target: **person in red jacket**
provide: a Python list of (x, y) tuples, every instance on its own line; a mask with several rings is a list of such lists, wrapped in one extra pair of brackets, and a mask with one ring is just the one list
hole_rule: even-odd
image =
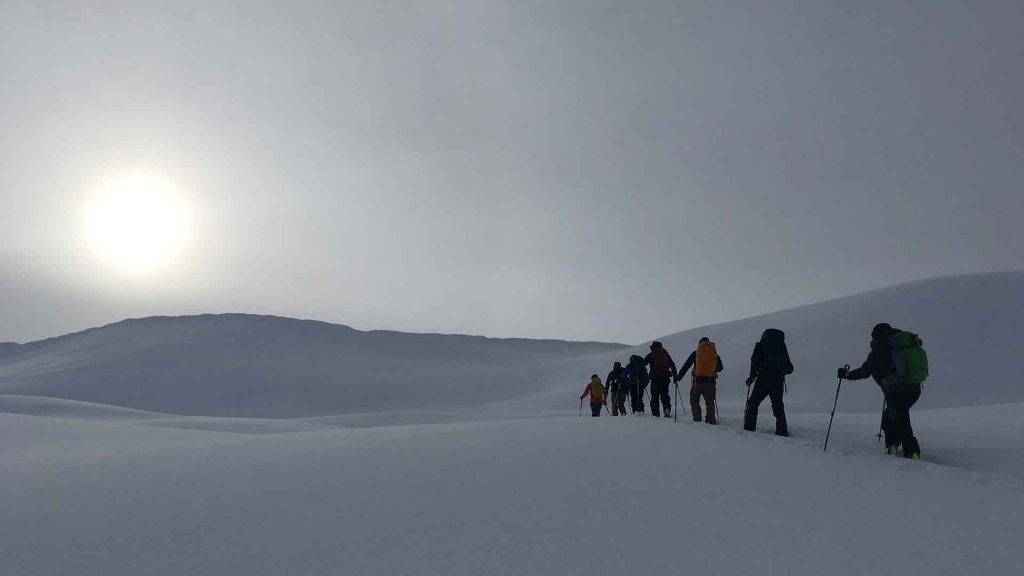
[(591, 398), (591, 408), (593, 417), (599, 417), (601, 412), (602, 406), (606, 405), (605, 391), (601, 380), (597, 374), (593, 374), (589, 382), (580, 398), (582, 401), (588, 394)]
[(663, 407), (664, 417), (671, 417), (671, 397), (669, 393), (669, 386), (671, 382), (677, 375), (677, 368), (671, 356), (659, 341), (654, 341), (650, 346), (651, 351), (644, 359), (644, 365), (649, 367), (651, 382), (650, 398), (651, 406), (651, 414), (655, 417), (659, 416), (660, 407)]

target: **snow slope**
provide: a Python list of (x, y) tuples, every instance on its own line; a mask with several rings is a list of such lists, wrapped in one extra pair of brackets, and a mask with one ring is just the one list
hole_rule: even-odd
[(462, 408), (515, 397), (543, 389), (535, 374), (567, 357), (586, 357), (596, 352), (622, 349), (623, 345), (430, 334), (408, 334), (383, 331), (361, 332), (345, 326), (272, 317), (229, 314), (127, 321), (73, 335), (24, 345), (0, 358), (0, 393), (66, 398), (176, 414), (293, 417), (393, 410)]
[[(720, 426), (647, 417), (577, 417), (577, 395), (590, 372), (603, 373), (630, 351), (614, 345), (370, 333), (317, 323), (236, 315), (132, 321), (43, 342), (5, 348), (0, 363), (0, 574), (103, 576), (157, 574), (240, 576), (280, 574), (525, 574), (580, 575), (619, 574), (1019, 574), (1019, 524), (1024, 515), (1024, 404), (1013, 353), (1020, 348), (1024, 273), (1009, 273), (930, 280), (661, 338), (680, 363), (701, 334), (715, 338), (726, 361)], [(884, 457), (877, 439), (879, 393), (867, 382), (844, 384), (827, 453), (821, 449), (835, 392), (834, 367), (864, 357), (870, 327), (880, 319), (921, 332), (932, 358), (933, 376), (913, 420), (926, 461)], [(776, 438), (766, 405), (756, 434), (739, 430), (745, 358), (764, 326), (786, 329), (798, 371), (790, 380), (790, 438)]]
[[(521, 574), (593, 575), (598, 574), (1017, 574), (1020, 560), (1018, 527), (1024, 508), (1020, 442), (1013, 451), (1016, 478), (926, 463), (862, 454), (845, 443), (847, 422), (838, 422), (832, 442), (840, 449), (825, 454), (815, 442), (650, 418), (541, 418), (410, 426), (245, 433), (153, 426), (148, 417), (109, 420), (84, 406), (75, 414), (58, 417), (0, 414), (0, 569), (4, 574), (106, 576), (150, 574), (238, 575), (303, 574), (415, 574), (438, 575)], [(986, 429), (986, 414), (970, 414), (959, 423), (973, 429)], [(1020, 431), (1024, 406), (1004, 409)], [(809, 421), (797, 427), (806, 433), (820, 425)], [(926, 424), (919, 432), (928, 439), (932, 432)]]
[[(703, 335), (715, 341), (726, 368), (719, 381), (718, 392), (722, 408), (742, 412), (750, 354), (764, 329), (772, 327), (784, 330), (796, 370), (788, 379), (787, 405), (798, 411), (830, 411), (837, 389), (836, 368), (848, 363), (857, 368), (868, 355), (871, 329), (879, 321), (916, 332), (923, 338), (932, 372), (918, 407), (933, 408), (981, 405), (1024, 401), (1024, 363), (1017, 361), (1024, 338), (1024, 271), (948, 277), (915, 282), (738, 321), (692, 329), (660, 338), (680, 367)], [(844, 383), (838, 410), (879, 412), (882, 398), (872, 380)], [(553, 382), (551, 388), (532, 397), (505, 404), (511, 411), (525, 404), (548, 404), (567, 397), (579, 388), (582, 376), (570, 380), (568, 372), (562, 385)], [(624, 351), (609, 352), (595, 364), (592, 357), (580, 362), (574, 373), (582, 375), (597, 371), (604, 377), (614, 360), (625, 360), (630, 353), (647, 354), (647, 344)], [(685, 394), (688, 379), (680, 384)]]
[[(217, 416), (295, 417), (349, 415), (378, 412), (457, 411), (487, 407), (503, 413), (532, 413), (570, 408), (592, 372), (605, 376), (615, 360), (625, 361), (631, 352), (646, 353), (646, 344), (628, 350), (621, 345), (356, 331), (344, 326), (260, 316), (222, 315), (134, 320), (55, 339), (0, 350), (0, 393), (66, 398), (169, 413)], [(923, 335), (933, 371), (920, 404), (923, 409), (1024, 401), (1024, 364), (1014, 361), (1024, 337), (1024, 271), (926, 280), (734, 322), (689, 330), (660, 338), (680, 365), (703, 334), (715, 339), (727, 367), (718, 386), (722, 409), (741, 410), (750, 351), (765, 327), (784, 329), (797, 370), (789, 379), (788, 404), (797, 411), (830, 411), (836, 388), (835, 368), (844, 364), (858, 365), (867, 356), (870, 327), (883, 320)], [(838, 410), (878, 412), (881, 403), (877, 388), (869, 381), (845, 384)]]

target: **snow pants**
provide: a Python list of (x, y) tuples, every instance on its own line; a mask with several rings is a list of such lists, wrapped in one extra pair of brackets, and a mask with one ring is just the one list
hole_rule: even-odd
[(902, 445), (904, 456), (908, 458), (920, 453), (920, 446), (914, 434), (910, 420), (910, 409), (920, 397), (921, 391), (902, 391), (885, 394), (886, 407), (883, 413), (882, 426), (885, 436), (885, 441), (887, 448), (891, 446)]
[(663, 376), (653, 377), (651, 383), (651, 414), (659, 417), (661, 408), (663, 406), (667, 415), (671, 412), (671, 399), (669, 391), (671, 376)]
[(599, 417), (601, 413), (602, 407), (604, 404), (600, 402), (596, 403), (592, 401), (590, 405), (592, 412), (592, 417)]
[(703, 396), (707, 411), (706, 418), (703, 420), (709, 424), (717, 424), (715, 408), (716, 396), (716, 383), (712, 382), (702, 382), (694, 380), (692, 384), (689, 397), (692, 414), (694, 421), (701, 422), (701, 409), (700, 400)]
[(647, 383), (642, 381), (639, 385), (635, 382), (632, 382), (629, 386), (629, 391), (631, 402), (632, 413), (643, 413), (645, 409), (643, 399)]
[(624, 389), (619, 389), (612, 393), (612, 416), (626, 415), (625, 404), (627, 393)]
[(760, 374), (754, 384), (745, 407), (744, 430), (755, 431), (759, 406), (766, 397), (770, 397), (773, 414), (776, 420), (775, 435), (788, 436), (788, 426), (784, 409), (783, 399), (785, 387), (785, 381), (783, 376), (770, 374)]

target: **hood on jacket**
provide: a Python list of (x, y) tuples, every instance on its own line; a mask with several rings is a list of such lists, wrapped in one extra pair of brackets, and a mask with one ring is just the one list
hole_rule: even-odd
[(872, 340), (878, 340), (889, 334), (893, 329), (891, 325), (887, 323), (880, 323), (875, 325), (871, 333)]

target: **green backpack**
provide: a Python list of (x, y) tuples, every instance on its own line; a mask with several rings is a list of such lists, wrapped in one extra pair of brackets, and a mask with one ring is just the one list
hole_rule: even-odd
[(892, 351), (897, 378), (900, 383), (911, 384), (921, 384), (928, 378), (929, 372), (927, 355), (923, 347), (923, 342), (917, 334), (905, 331), (900, 331), (889, 337), (889, 345)]

